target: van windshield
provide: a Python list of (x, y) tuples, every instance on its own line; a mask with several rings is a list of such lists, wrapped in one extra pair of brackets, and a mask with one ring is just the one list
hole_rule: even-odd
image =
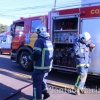
[(6, 42), (7, 36), (4, 36), (2, 40), (2, 42)]

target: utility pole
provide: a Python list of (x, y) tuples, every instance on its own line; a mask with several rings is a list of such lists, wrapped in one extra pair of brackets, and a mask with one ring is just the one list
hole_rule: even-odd
[(54, 11), (56, 8), (56, 4), (57, 0), (55, 0), (54, 5)]

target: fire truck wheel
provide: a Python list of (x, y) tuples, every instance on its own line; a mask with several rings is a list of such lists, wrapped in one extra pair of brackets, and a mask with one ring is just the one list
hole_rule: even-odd
[(27, 58), (30, 54), (30, 53), (26, 51), (27, 52), (22, 52), (19, 57), (19, 64), (21, 69), (27, 71), (32, 71), (33, 69), (33, 62), (32, 61), (28, 61)]

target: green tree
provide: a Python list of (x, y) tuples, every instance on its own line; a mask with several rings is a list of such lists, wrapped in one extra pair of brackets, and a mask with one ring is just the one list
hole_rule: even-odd
[(8, 26), (6, 25), (0, 24), (0, 33), (5, 32), (6, 31)]

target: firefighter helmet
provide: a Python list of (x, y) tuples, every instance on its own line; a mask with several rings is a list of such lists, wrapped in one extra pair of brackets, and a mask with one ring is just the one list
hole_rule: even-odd
[(45, 37), (45, 38), (50, 36), (46, 29), (46, 28), (43, 24), (42, 26), (38, 26), (36, 29), (36, 33), (40, 36)]
[(91, 35), (87, 32), (83, 32), (85, 33), (80, 34), (80, 39), (85, 39), (86, 42), (90, 40), (91, 39)]

